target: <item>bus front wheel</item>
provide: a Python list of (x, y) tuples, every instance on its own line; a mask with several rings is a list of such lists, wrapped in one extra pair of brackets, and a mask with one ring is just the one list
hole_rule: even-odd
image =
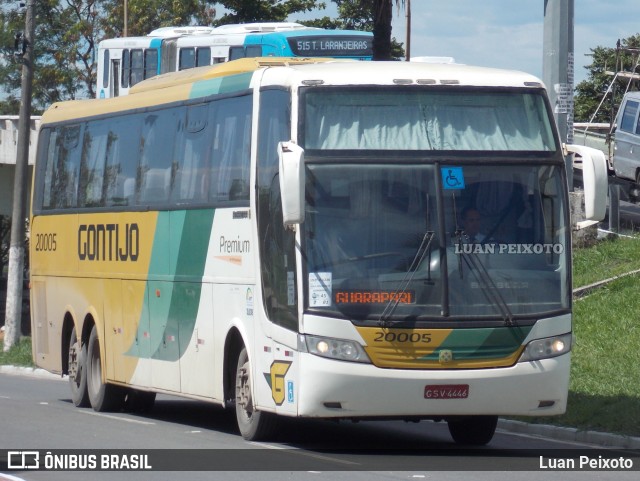
[(244, 439), (253, 441), (265, 439), (271, 436), (274, 432), (276, 428), (276, 415), (269, 413), (255, 410), (251, 388), (251, 369), (246, 348), (243, 348), (238, 357), (236, 372), (235, 401), (235, 406), (237, 422), (240, 432)]
[(91, 332), (88, 345), (87, 356), (87, 384), (89, 400), (94, 410), (98, 412), (103, 412), (120, 410), (123, 404), (125, 391), (118, 386), (107, 384), (102, 381), (102, 370), (100, 354), (100, 343), (96, 326), (94, 325)]
[(86, 343), (82, 345), (78, 338), (75, 327), (73, 327), (70, 338), (68, 360), (68, 370), (69, 380), (73, 402), (76, 407), (88, 407), (90, 404), (87, 387), (86, 365), (87, 353), (87, 348)]
[(457, 444), (470, 445), (486, 445), (492, 440), (497, 426), (498, 416), (468, 416), (470, 417), (457, 418), (449, 420), (448, 425), (449, 431), (453, 439)]

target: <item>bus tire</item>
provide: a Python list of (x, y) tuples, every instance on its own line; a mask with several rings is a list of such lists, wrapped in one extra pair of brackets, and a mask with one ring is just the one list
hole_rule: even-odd
[(470, 416), (462, 418), (456, 418), (448, 421), (448, 425), (449, 431), (452, 437), (457, 444), (468, 445), (486, 445), (492, 440), (497, 426), (498, 416)]
[(254, 441), (267, 439), (274, 434), (277, 424), (276, 415), (270, 413), (254, 410), (253, 396), (251, 390), (251, 371), (247, 351), (244, 346), (238, 357), (236, 373), (235, 400), (235, 405), (237, 424), (241, 434), (244, 439)]
[(100, 356), (100, 342), (95, 324), (92, 328), (89, 340), (87, 354), (87, 386), (88, 394), (91, 405), (95, 411), (100, 412), (116, 411), (121, 409), (123, 404), (125, 391), (118, 386), (107, 384), (102, 382), (102, 368)]
[(86, 369), (87, 349), (86, 343), (82, 345), (77, 336), (75, 326), (74, 326), (71, 333), (69, 345), (69, 355), (68, 364), (69, 382), (71, 390), (72, 402), (77, 407), (90, 407), (87, 385), (87, 373)]

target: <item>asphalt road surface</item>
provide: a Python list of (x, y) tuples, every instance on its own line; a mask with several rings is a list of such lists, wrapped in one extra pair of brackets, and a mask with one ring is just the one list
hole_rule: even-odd
[[(12, 467), (16, 466), (15, 451), (39, 451), (41, 466), (48, 451), (61, 468), (93, 462), (99, 467), (103, 456), (115, 455), (113, 467), (151, 466), (154, 471), (75, 471), (71, 469), (56, 471), (5, 470), (5, 474), (24, 480), (144, 480), (257, 479), (269, 481), (294, 480), (410, 480), (433, 479), (444, 481), (468, 477), (475, 480), (606, 479), (638, 479), (639, 452), (591, 450), (588, 446), (498, 431), (488, 447), (480, 449), (461, 448), (452, 442), (445, 423), (363, 422), (358, 423), (296, 420), (285, 421), (282, 435), (268, 443), (246, 442), (238, 433), (233, 415), (219, 407), (200, 402), (160, 395), (152, 411), (145, 415), (122, 413), (96, 413), (91, 408), (81, 409), (73, 406), (67, 381), (51, 376), (17, 375), (0, 373), (0, 461), (7, 463), (8, 452), (12, 450)], [(622, 458), (634, 465), (633, 469), (618, 471), (598, 469), (552, 470), (575, 456), (578, 461), (580, 455), (589, 457), (588, 461), (601, 462), (601, 458)]]

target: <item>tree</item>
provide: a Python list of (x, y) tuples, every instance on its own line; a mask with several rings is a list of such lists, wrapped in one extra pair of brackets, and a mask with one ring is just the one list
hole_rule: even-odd
[(222, 5), (229, 12), (223, 15), (216, 23), (216, 25), (265, 21), (285, 21), (291, 14), (307, 12), (317, 8), (324, 9), (326, 4), (317, 0), (222, 0), (213, 3)]
[(637, 90), (637, 82), (618, 76), (614, 83), (614, 75), (610, 74), (616, 72), (639, 73), (638, 62), (640, 58), (638, 53), (628, 53), (624, 49), (640, 49), (640, 33), (620, 41), (621, 49), (616, 52), (616, 48), (598, 46), (591, 50), (593, 62), (586, 67), (589, 71), (588, 78), (577, 85), (574, 100), (574, 109), (575, 121), (580, 122), (588, 122), (588, 121), (609, 123), (614, 118), (620, 104), (624, 90)]
[[(331, 19), (327, 17), (315, 20), (301, 22), (306, 25), (330, 29), (341, 29), (367, 31), (374, 32), (374, 60), (386, 60), (403, 58), (405, 54), (402, 43), (397, 42), (391, 35), (391, 25), (393, 0), (379, 1), (381, 0), (331, 0), (337, 5), (339, 15), (337, 19)], [(405, 4), (404, 0), (395, 0), (398, 7)], [(382, 11), (376, 10), (382, 6), (387, 7)]]
[[(36, 29), (34, 49), (35, 62), (34, 69), (35, 73), (33, 89), (33, 113), (37, 114), (41, 112), (53, 102), (87, 96), (92, 96), (94, 81), (93, 62), (94, 50), (96, 42), (95, 31), (98, 12), (95, 1), (66, 0), (62, 2), (51, 0), (36, 2)], [(3, 88), (8, 93), (5, 106), (15, 106), (18, 98), (21, 80), (21, 62), (19, 57), (15, 55), (15, 46), (13, 40), (17, 32), (23, 31), (23, 10), (15, 7), (19, 2), (4, 0), (0, 0), (5, 7), (0, 15), (1, 48), (4, 60), (0, 63), (0, 78), (4, 78)], [(22, 47), (18, 43), (18, 51)]]
[[(128, 36), (141, 36), (146, 35), (154, 29), (165, 26), (192, 25), (213, 25), (216, 13), (212, 5), (218, 3), (213, 0), (128, 0), (128, 19), (127, 32)], [(109, 38), (120, 37), (124, 35), (124, 0), (105, 0), (101, 2), (103, 11), (100, 20), (100, 25), (102, 32), (102, 38)]]
[[(123, 0), (40, 0), (36, 5), (35, 75), (33, 89), (33, 113), (37, 115), (56, 101), (95, 97), (95, 62), (97, 46), (100, 40), (122, 35), (124, 29)], [(213, 0), (128, 0), (129, 35), (145, 35), (150, 31), (161, 26), (195, 24), (212, 24), (216, 11), (209, 7)], [(3, 79), (1, 86), (7, 96), (0, 104), (0, 113), (5, 114), (18, 114), (21, 64), (15, 55), (14, 40), (17, 33), (24, 29), (23, 11), (15, 0), (0, 0), (0, 79)]]

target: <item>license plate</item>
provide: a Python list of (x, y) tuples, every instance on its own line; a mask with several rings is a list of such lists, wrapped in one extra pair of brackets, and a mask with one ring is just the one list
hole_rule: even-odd
[(424, 399), (440, 399), (444, 400), (451, 399), (464, 399), (468, 398), (469, 392), (469, 384), (458, 384), (456, 385), (426, 385), (424, 391)]

